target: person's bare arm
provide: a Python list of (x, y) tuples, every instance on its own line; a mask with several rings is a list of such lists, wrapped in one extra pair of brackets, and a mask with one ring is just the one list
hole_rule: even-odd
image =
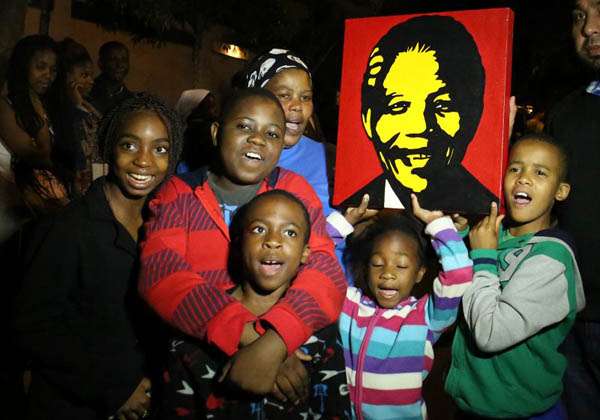
[(36, 168), (48, 167), (51, 166), (50, 156), (51, 146), (51, 137), (47, 120), (43, 119), (44, 123), (34, 139), (23, 128), (18, 125), (14, 110), (5, 99), (0, 99), (0, 136), (10, 152), (18, 158), (23, 160)]
[(277, 375), (280, 367), (287, 357), (287, 349), (285, 344), (281, 337), (272, 329), (268, 329), (264, 335), (253, 342), (237, 351), (224, 368), (220, 381), (226, 380), (241, 390), (256, 395), (265, 395), (273, 391)]
[[(275, 379), (274, 387), (272, 394), (278, 399), (282, 401), (289, 401), (296, 403), (307, 398), (310, 384), (308, 372), (301, 361), (310, 361), (312, 357), (303, 353), (301, 350), (297, 350), (289, 356), (280, 366)], [(254, 328), (252, 323), (247, 323), (244, 328), (240, 342), (240, 346), (245, 347), (256, 341), (260, 337)]]

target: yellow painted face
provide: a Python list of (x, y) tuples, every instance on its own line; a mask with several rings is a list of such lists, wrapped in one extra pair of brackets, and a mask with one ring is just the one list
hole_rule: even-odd
[[(368, 136), (378, 143), (379, 157), (388, 171), (392, 173), (401, 185), (415, 192), (421, 192), (428, 187), (428, 180), (421, 170), (431, 164), (432, 159), (449, 161), (454, 151), (452, 141), (460, 128), (461, 117), (455, 108), (453, 100), (444, 81), (438, 77), (439, 66), (435, 51), (418, 44), (411, 49), (398, 53), (383, 81), (383, 87), (386, 99), (385, 110), (376, 121), (370, 122), (374, 112), (369, 108), (362, 119)], [(440, 146), (432, 143), (441, 137), (447, 139), (447, 145), (440, 152), (436, 152)], [(376, 63), (379, 57), (376, 49), (372, 55), (370, 65)], [(371, 66), (370, 74), (375, 75), (382, 68)], [(432, 156), (435, 152), (444, 156)]]

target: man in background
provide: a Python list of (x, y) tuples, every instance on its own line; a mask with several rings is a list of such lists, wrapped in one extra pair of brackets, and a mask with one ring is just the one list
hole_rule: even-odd
[(95, 80), (90, 96), (92, 105), (103, 115), (110, 109), (132, 94), (123, 83), (129, 71), (129, 51), (125, 45), (117, 41), (109, 41), (101, 46), (99, 50), (99, 58), (98, 63), (101, 73)]
[(600, 203), (598, 199), (600, 170), (600, 0), (574, 0), (572, 11), (572, 35), (577, 55), (590, 72), (592, 83), (573, 92), (559, 103), (549, 115), (547, 129), (569, 152), (571, 173), (570, 180), (573, 187), (569, 198), (559, 215), (559, 221), (562, 227), (573, 235), (578, 249), (578, 262), (581, 272), (586, 296), (587, 306), (578, 318), (570, 335), (565, 342), (563, 350), (567, 358), (568, 366), (565, 376), (565, 399), (570, 419), (596, 419), (600, 410), (600, 260), (597, 255), (600, 248)]

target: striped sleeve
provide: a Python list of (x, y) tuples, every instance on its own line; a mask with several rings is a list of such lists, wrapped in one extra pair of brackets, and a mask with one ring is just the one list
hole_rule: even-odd
[(498, 255), (498, 251), (495, 249), (473, 249), (470, 254), (473, 261), (474, 268), (474, 272), (478, 273), (483, 272), (487, 273), (493, 276), (498, 276), (497, 261)]
[[(237, 349), (244, 323), (254, 318), (241, 304), (229, 296), (220, 285), (219, 279), (223, 277), (229, 279), (224, 268), (213, 273), (196, 271), (188, 257), (189, 238), (187, 233), (190, 228), (199, 229), (207, 238), (211, 237), (211, 226), (210, 219), (189, 188), (180, 181), (173, 179), (166, 183), (149, 205), (149, 217), (145, 225), (145, 239), (141, 245), (140, 272), (138, 287), (140, 294), (153, 309), (166, 321), (181, 331), (201, 339), (205, 338), (228, 354), (233, 354)], [(227, 322), (227, 334), (223, 334), (217, 327)], [(202, 246), (211, 246), (211, 241), (202, 241)], [(217, 334), (211, 334), (211, 325), (217, 330)], [(215, 247), (224, 245), (216, 242)]]
[(462, 296), (471, 283), (473, 276), (473, 263), (469, 257), (467, 248), (456, 230), (450, 217), (441, 217), (426, 225), (426, 233), (432, 237), (432, 244), (441, 264), (442, 269), (433, 284), (433, 292), (426, 306), (426, 323), (434, 333), (436, 341), (441, 332), (455, 321)]

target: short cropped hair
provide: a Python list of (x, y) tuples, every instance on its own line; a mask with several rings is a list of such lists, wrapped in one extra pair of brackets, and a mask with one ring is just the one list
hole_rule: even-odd
[(218, 122), (222, 124), (226, 121), (233, 109), (241, 102), (252, 97), (259, 97), (270, 101), (277, 105), (277, 106), (285, 117), (285, 113), (277, 97), (270, 91), (264, 88), (249, 88), (245, 89), (240, 89), (233, 92), (226, 100), (222, 108)]
[(564, 145), (560, 143), (552, 136), (546, 133), (529, 133), (522, 136), (515, 141), (511, 147), (514, 148), (518, 144), (524, 141), (537, 141), (551, 145), (558, 151), (559, 155), (560, 165), (559, 180), (562, 182), (568, 182), (569, 176), (569, 154)]
[(304, 244), (306, 245), (310, 239), (311, 227), (311, 223), (309, 214), (303, 202), (294, 195), (285, 190), (273, 189), (256, 196), (246, 204), (238, 209), (233, 218), (229, 229), (231, 241), (230, 246), (230, 251), (228, 257), (228, 271), (235, 282), (240, 282), (245, 274), (243, 265), (241, 261), (242, 257), (242, 240), (243, 234), (247, 220), (247, 214), (251, 208), (261, 201), (269, 197), (281, 197), (299, 205), (302, 210), (303, 216), (306, 223), (307, 229), (304, 236)]
[(238, 209), (232, 221), (230, 229), (230, 236), (233, 241), (240, 241), (243, 234), (244, 227), (247, 222), (247, 215), (252, 208), (258, 203), (267, 198), (272, 197), (280, 197), (288, 200), (298, 205), (302, 209), (303, 218), (307, 228), (306, 232), (303, 232), (304, 236), (304, 243), (307, 244), (310, 238), (311, 228), (311, 223), (310, 216), (306, 207), (302, 201), (293, 194), (287, 191), (279, 189), (272, 189), (256, 196), (246, 204)]
[(100, 62), (104, 62), (107, 58), (110, 52), (113, 50), (119, 49), (123, 49), (129, 52), (128, 48), (122, 43), (118, 41), (110, 41), (103, 44), (102, 45), (99, 49), (98, 55), (99, 59)]

